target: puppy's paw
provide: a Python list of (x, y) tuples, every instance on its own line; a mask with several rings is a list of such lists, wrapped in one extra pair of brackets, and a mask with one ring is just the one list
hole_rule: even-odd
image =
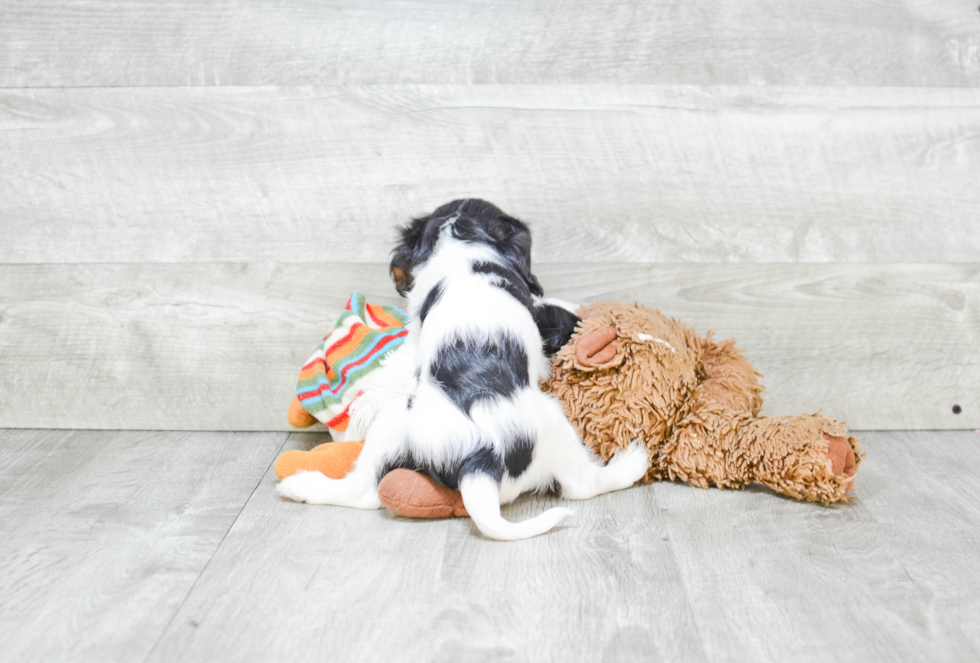
[(277, 495), (298, 502), (307, 502), (312, 504), (321, 503), (330, 481), (325, 475), (318, 471), (302, 471), (283, 479), (276, 488)]
[(640, 479), (646, 474), (649, 465), (646, 447), (640, 441), (635, 441), (626, 448), (619, 451), (611, 458), (607, 466), (612, 466), (620, 473), (627, 485), (631, 485)]

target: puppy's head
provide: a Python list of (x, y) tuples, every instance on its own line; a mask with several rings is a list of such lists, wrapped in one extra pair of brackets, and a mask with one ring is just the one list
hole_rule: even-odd
[(413, 283), (413, 271), (426, 262), (435, 250), (441, 231), (446, 224), (452, 224), (451, 230), (453, 238), (466, 242), (485, 244), (492, 248), (504, 263), (524, 280), (531, 293), (539, 296), (543, 295), (543, 289), (531, 270), (531, 235), (526, 225), (517, 219), (507, 215), (494, 205), (480, 199), (467, 199), (454, 201), (440, 207), (428, 216), (416, 219), (401, 230), (401, 238), (393, 253), (390, 268), (390, 272), (399, 293), (404, 295), (411, 290)]

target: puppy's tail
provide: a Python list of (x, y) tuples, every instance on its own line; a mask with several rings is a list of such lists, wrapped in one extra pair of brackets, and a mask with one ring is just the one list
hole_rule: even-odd
[(489, 538), (510, 541), (528, 538), (542, 534), (550, 530), (573, 511), (565, 508), (553, 508), (537, 516), (518, 523), (513, 523), (504, 519), (500, 511), (500, 497), (499, 482), (481, 471), (465, 475), (460, 481), (459, 487), (466, 509), (473, 521), (482, 533)]

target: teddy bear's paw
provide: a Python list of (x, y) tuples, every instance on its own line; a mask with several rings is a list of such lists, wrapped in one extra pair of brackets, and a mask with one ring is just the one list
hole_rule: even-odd
[(846, 484), (846, 491), (848, 491), (853, 487), (854, 479), (857, 469), (856, 457), (853, 449), (847, 438), (836, 436), (824, 435), (824, 439), (828, 442), (828, 448), (827, 457), (830, 462), (832, 475), (844, 475), (850, 479)]

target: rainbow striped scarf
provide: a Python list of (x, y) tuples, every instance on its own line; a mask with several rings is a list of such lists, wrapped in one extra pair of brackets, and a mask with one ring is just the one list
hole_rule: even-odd
[(400, 346), (404, 342), (410, 317), (401, 307), (368, 304), (360, 292), (353, 292), (333, 331), (321, 341), (316, 350), (300, 371), (297, 387), (297, 395), (303, 407), (321, 422), (333, 430), (340, 432), (346, 430), (349, 420), (349, 407), (361, 392), (357, 383), (379, 366), (383, 357)]

